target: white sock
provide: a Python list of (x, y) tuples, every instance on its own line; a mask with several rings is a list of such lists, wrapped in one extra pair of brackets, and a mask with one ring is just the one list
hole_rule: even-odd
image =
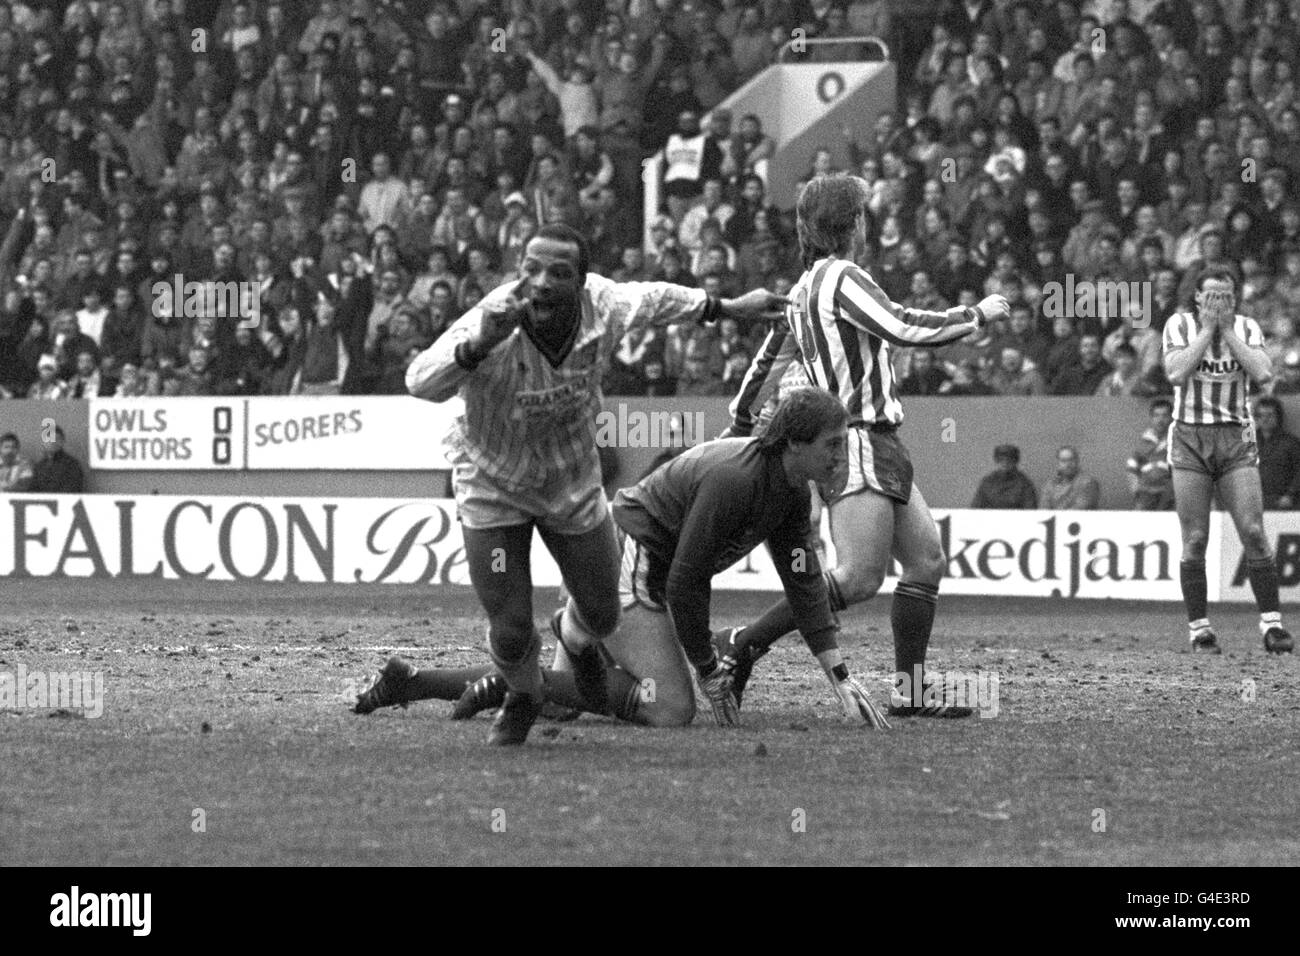
[(1262, 635), (1270, 629), (1274, 627), (1281, 627), (1281, 615), (1279, 610), (1272, 612), (1260, 612), (1259, 628)]
[(1189, 622), (1188, 627), (1190, 636), (1194, 637), (1201, 632), (1210, 629), (1210, 624), (1208, 618), (1203, 618), (1196, 621)]

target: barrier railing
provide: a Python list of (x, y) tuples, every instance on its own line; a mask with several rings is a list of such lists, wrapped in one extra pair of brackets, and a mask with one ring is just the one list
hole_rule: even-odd
[[(852, 36), (854, 37), (793, 38), (782, 46), (778, 52), (776, 61), (779, 65), (785, 63), (785, 55), (791, 51), (799, 53), (807, 52), (803, 48), (816, 46), (853, 45), (862, 45), (871, 44), (877, 47), (881, 53), (880, 60), (885, 61), (890, 59), (890, 52), (887, 43), (879, 37), (871, 36)], [(802, 48), (796, 50), (796, 46)]]

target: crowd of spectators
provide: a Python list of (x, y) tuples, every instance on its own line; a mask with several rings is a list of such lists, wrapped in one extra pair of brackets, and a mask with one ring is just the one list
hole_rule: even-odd
[[(1160, 367), (1160, 323), (1177, 305), (1187, 305), (1200, 267), (1226, 263), (1239, 278), (1240, 309), (1261, 321), (1278, 365), (1277, 394), (1300, 392), (1300, 341), (1291, 315), (1300, 303), (1300, 105), (1295, 102), (1300, 26), (1286, 0), (856, 0), (351, 0), (2, 0), (0, 21), (0, 395), (48, 398), (130, 395), (400, 393), (409, 359), (517, 267), (522, 246), (541, 222), (568, 222), (592, 237), (594, 269), (619, 279), (667, 279), (724, 294), (755, 286), (785, 292), (800, 273), (791, 212), (768, 202), (765, 173), (776, 146), (757, 118), (717, 108), (732, 90), (764, 68), (793, 36), (881, 35), (899, 67), (897, 107), (818, 152), (807, 176), (845, 165), (871, 184), (868, 266), (895, 302), (933, 310), (1002, 292), (1014, 305), (1009, 320), (940, 353), (900, 351), (896, 373), (905, 394), (1157, 395), (1169, 392)], [(623, 341), (607, 386), (612, 394), (731, 395), (764, 330), (680, 329)], [(180, 273), (188, 280), (251, 282), (262, 302), (262, 327), (159, 309), (150, 290)], [(1149, 306), (1055, 317), (1046, 291), (1069, 276), (1080, 282), (1138, 282), (1151, 291)], [(642, 248), (642, 160), (662, 149), (665, 202)], [(788, 56), (827, 59), (827, 47)]]
[[(594, 269), (623, 279), (663, 277), (724, 291), (789, 268), (784, 250), (758, 251), (751, 234), (723, 228), (727, 212), (762, 209), (763, 180), (740, 183), (774, 148), (755, 123), (712, 114), (708, 135), (729, 138), (724, 168), (734, 196), (709, 183), (655, 236), (672, 239), (644, 256), (639, 203), (643, 158), (688, 132), (736, 86), (770, 63), (784, 30), (824, 18), (824, 4), (698, 4), (668, 0), (511, 0), (503, 2), (212, 0), (2, 0), (0, 15), (0, 396), (52, 399), (143, 395), (401, 393), (406, 365), (459, 315), (516, 270), (523, 245), (543, 222), (568, 222), (592, 237)], [(654, 393), (721, 394), (744, 366), (740, 352), (723, 329), (705, 344), (682, 342), (656, 370), (653, 343), (625, 343), (634, 389)], [(185, 282), (249, 283), (260, 299), (260, 327), (161, 306), (152, 289), (180, 275)], [(757, 250), (743, 265), (703, 249), (711, 239)]]

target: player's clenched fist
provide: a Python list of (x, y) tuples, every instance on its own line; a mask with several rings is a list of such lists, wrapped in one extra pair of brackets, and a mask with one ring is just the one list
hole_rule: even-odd
[(983, 317), (983, 324), (987, 325), (999, 319), (1008, 318), (1010, 309), (1008, 300), (1000, 294), (994, 294), (986, 297), (978, 303), (976, 307)]

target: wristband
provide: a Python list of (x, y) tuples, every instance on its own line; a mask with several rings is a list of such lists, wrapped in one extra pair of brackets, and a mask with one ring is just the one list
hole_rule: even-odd
[(831, 674), (837, 682), (843, 682), (849, 679), (849, 672), (846, 665), (842, 662), (831, 668)]
[(978, 329), (979, 328), (984, 328), (987, 322), (987, 318), (979, 306), (972, 306), (968, 311), (974, 315)]
[(707, 295), (705, 305), (699, 321), (702, 324), (711, 324), (717, 321), (721, 316), (723, 309), (721, 300), (711, 295)]

